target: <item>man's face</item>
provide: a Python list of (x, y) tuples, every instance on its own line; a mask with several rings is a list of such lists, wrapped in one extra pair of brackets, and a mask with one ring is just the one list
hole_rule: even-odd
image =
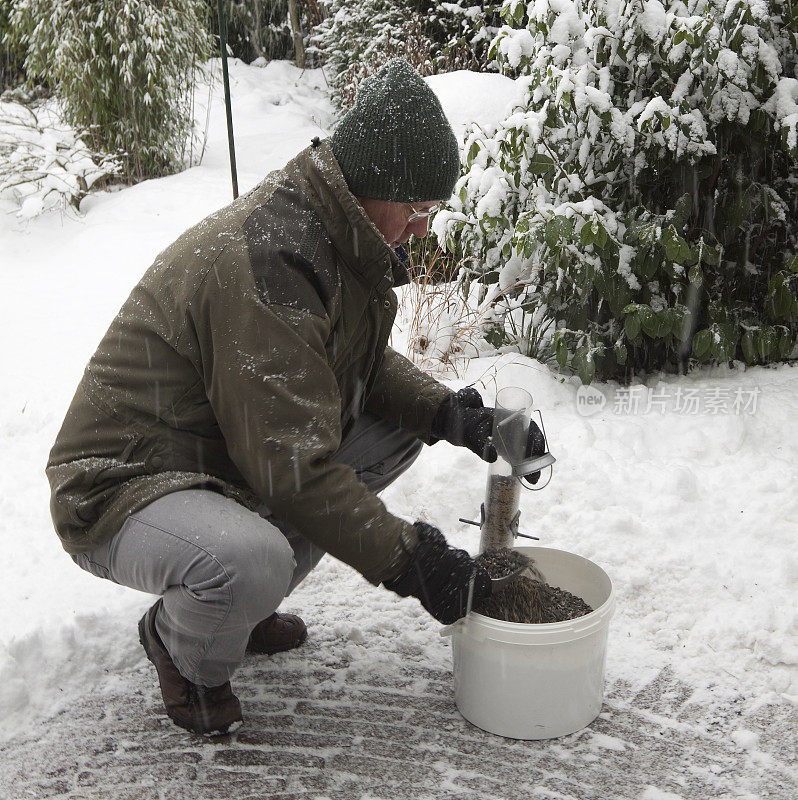
[(423, 217), (412, 220), (409, 219), (413, 214), (426, 211), (438, 205), (439, 201), (420, 202), (411, 204), (365, 198), (357, 198), (367, 215), (378, 229), (390, 247), (394, 248), (407, 242), (411, 236), (424, 237), (427, 233), (429, 217)]

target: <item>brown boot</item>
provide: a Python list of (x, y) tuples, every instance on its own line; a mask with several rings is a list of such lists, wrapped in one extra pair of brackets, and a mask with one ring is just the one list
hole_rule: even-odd
[(275, 613), (258, 623), (250, 635), (246, 651), (264, 654), (272, 654), (292, 649), (302, 644), (307, 636), (307, 629), (302, 619), (294, 614)]
[(222, 735), (236, 729), (242, 720), (241, 706), (238, 699), (232, 692), (229, 682), (217, 687), (206, 687), (190, 682), (179, 673), (156, 631), (155, 618), (163, 600), (158, 600), (138, 623), (140, 640), (149, 660), (154, 664), (157, 672), (166, 713), (178, 726), (195, 733), (209, 735)]

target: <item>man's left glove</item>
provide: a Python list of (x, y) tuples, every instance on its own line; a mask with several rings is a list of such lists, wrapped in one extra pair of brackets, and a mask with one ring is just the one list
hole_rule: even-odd
[[(443, 439), (457, 446), (465, 446), (484, 460), (491, 463), (497, 460), (497, 452), (491, 441), (495, 408), (485, 407), (481, 396), (475, 388), (467, 387), (451, 395), (441, 404), (432, 423), (431, 432), (436, 439)], [(525, 457), (529, 458), (545, 454), (545, 437), (535, 422), (530, 420)], [(523, 476), (534, 485), (540, 479), (540, 471)]]
[(450, 624), (467, 614), (469, 593), (472, 592), (471, 602), (474, 607), (491, 595), (491, 583), (487, 571), (470, 557), (466, 551), (449, 546), (441, 532), (432, 525), (417, 521), (414, 525), (418, 533), (418, 544), (412, 554), (408, 569), (396, 580), (384, 583), (385, 587), (403, 597), (410, 595), (417, 597), (425, 609), (442, 624)]

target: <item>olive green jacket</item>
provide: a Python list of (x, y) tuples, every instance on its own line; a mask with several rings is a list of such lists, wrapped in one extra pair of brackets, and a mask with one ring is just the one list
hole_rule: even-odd
[(188, 488), (207, 488), (221, 492), (253, 509), (261, 503), (308, 539), (376, 583), (395, 579), (405, 570), (417, 539), (413, 526), (395, 516), (357, 479), (353, 469), (332, 459), (350, 422), (363, 409), (394, 422), (429, 444), (432, 418), (450, 391), (386, 345), (398, 305), (392, 287), (409, 280), (404, 267), (349, 191), (327, 141), (315, 143), (244, 196), (191, 228), (161, 254), (129, 296), (87, 366), (51, 452), (46, 471), (52, 489), (51, 516), (64, 548), (72, 554), (91, 550), (117, 533), (127, 516), (164, 494)]

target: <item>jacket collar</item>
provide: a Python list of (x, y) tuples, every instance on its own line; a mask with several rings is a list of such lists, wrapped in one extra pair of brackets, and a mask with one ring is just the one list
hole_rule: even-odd
[(360, 275), (369, 285), (386, 288), (390, 285), (398, 286), (410, 282), (406, 265), (389, 246), (349, 189), (328, 141), (315, 139), (313, 144), (301, 152), (285, 169), (299, 183), (320, 216), (339, 256), (352, 271)]

